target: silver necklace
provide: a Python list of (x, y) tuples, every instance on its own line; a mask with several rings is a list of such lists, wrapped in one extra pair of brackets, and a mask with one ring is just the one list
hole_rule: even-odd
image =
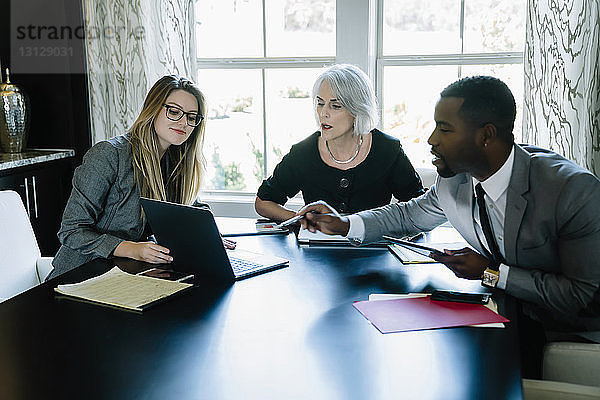
[(328, 145), (328, 141), (326, 141), (326, 147), (330, 156), (333, 160), (335, 162), (339, 164), (347, 164), (351, 162), (358, 156), (359, 152), (360, 149), (363, 142), (363, 135), (360, 135), (360, 139), (355, 152), (353, 156), (352, 156), (348, 159), (343, 161), (337, 160), (333, 155)]

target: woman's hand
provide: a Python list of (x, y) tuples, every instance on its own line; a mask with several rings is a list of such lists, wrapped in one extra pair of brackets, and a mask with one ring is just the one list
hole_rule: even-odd
[(173, 261), (173, 257), (169, 255), (170, 251), (169, 249), (150, 241), (146, 242), (141, 242), (123, 241), (113, 250), (113, 255), (117, 257), (124, 257), (146, 262), (155, 264), (170, 263)]
[(295, 211), (286, 208), (281, 205), (271, 201), (261, 199), (257, 196), (255, 200), (255, 209), (258, 214), (266, 218), (271, 219), (277, 221), (284, 221), (292, 217), (296, 214)]

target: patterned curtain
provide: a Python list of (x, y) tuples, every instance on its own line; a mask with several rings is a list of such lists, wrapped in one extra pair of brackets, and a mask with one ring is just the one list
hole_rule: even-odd
[(600, 172), (600, 8), (598, 0), (528, 0), (527, 25), (526, 29), (524, 125), (523, 141), (554, 150), (593, 172), (598, 176)]
[(87, 36), (86, 44), (88, 67), (92, 133), (92, 144), (123, 133), (131, 126), (141, 109), (144, 99), (149, 89), (157, 79), (166, 74), (178, 74), (192, 79), (195, 75), (194, 0), (85, 0), (85, 9)]

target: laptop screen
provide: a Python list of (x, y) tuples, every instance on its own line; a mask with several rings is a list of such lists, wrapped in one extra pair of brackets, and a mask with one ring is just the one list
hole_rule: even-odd
[(141, 203), (158, 244), (168, 248), (173, 259), (172, 269), (192, 273), (198, 277), (216, 278), (220, 281), (234, 282), (234, 275), (211, 210), (150, 199), (141, 198)]

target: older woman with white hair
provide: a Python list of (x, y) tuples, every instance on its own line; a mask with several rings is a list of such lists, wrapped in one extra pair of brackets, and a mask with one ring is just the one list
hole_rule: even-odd
[(315, 114), (319, 130), (293, 146), (276, 167), (272, 176), (264, 180), (257, 193), (255, 208), (260, 215), (275, 220), (284, 220), (295, 215), (294, 211), (283, 206), (287, 200), (301, 191), (306, 204), (321, 199), (342, 213), (352, 213), (388, 204), (393, 196), (398, 200), (405, 201), (424, 193), (421, 180), (403, 151), (399, 140), (385, 134), (376, 129), (378, 118), (377, 104), (373, 88), (367, 75), (357, 67), (345, 64), (331, 66), (317, 78), (313, 88), (313, 96), (315, 103)]

